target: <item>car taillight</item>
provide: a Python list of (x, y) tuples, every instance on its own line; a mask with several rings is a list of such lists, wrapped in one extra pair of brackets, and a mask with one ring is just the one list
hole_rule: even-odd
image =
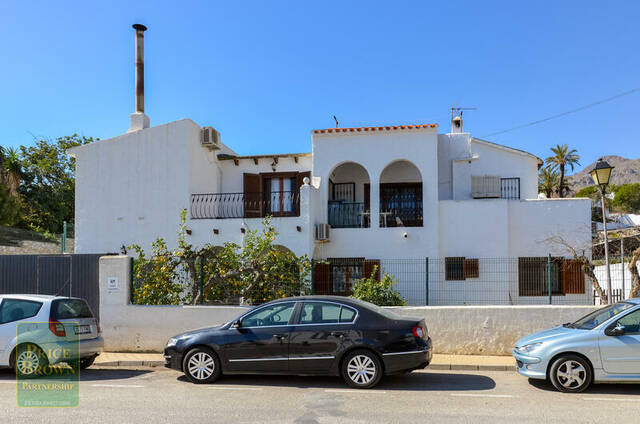
[(66, 335), (65, 329), (63, 324), (58, 321), (55, 320), (50, 318), (49, 323), (49, 328), (52, 333), (59, 337), (65, 337)]
[(414, 326), (412, 329), (412, 331), (413, 335), (417, 338), (421, 338), (421, 340), (424, 336), (424, 332), (423, 328), (418, 326)]

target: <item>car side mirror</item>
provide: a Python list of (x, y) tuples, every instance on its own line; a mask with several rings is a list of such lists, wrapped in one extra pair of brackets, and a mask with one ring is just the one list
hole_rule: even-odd
[(241, 328), (241, 320), (237, 320), (233, 321), (233, 322), (231, 326), (231, 328)]
[(621, 336), (625, 334), (625, 327), (618, 323), (613, 327), (610, 327), (605, 330), (605, 334), (608, 336)]

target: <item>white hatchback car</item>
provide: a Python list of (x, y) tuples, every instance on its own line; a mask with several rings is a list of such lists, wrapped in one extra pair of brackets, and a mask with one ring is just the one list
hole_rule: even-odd
[(40, 295), (0, 295), (0, 367), (12, 367), (20, 374), (26, 376), (37, 373), (49, 364), (54, 364), (78, 359), (80, 368), (84, 369), (92, 365), (95, 359), (103, 351), (103, 341), (98, 323), (86, 301), (76, 298)]

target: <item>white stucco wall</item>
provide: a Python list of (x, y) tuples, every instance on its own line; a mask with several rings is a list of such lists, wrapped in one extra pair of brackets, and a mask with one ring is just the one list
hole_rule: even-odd
[[(438, 188), (437, 183), (438, 173), (437, 160), (438, 156), (437, 127), (407, 130), (329, 134), (313, 134), (312, 140), (313, 160), (313, 175), (321, 178), (321, 204), (313, 206), (319, 210), (314, 223), (327, 223), (328, 179), (337, 166), (347, 162), (354, 162), (362, 166), (367, 171), (371, 186), (370, 200), (371, 220), (371, 228), (336, 228), (331, 230), (331, 243), (318, 245), (315, 250), (319, 258), (364, 256), (374, 258), (396, 257), (417, 258), (437, 254), (438, 213), (429, 213), (437, 211), (438, 197)], [(418, 169), (423, 183), (424, 226), (407, 228), (379, 228), (379, 222), (377, 218), (379, 211), (379, 185), (383, 170), (397, 161), (408, 161)], [(413, 167), (404, 168), (392, 166), (385, 173), (386, 182), (391, 177), (396, 176), (403, 180), (417, 176)], [(408, 237), (404, 238), (403, 233), (407, 233)]]
[[(110, 139), (75, 148), (70, 151), (76, 158), (76, 180), (75, 253), (119, 252), (121, 246), (137, 243), (148, 248), (155, 237), (163, 237), (173, 246), (176, 242), (176, 233), (180, 210), (189, 207), (189, 187), (191, 182), (197, 185), (202, 184), (205, 177), (189, 173), (191, 156), (195, 154), (190, 146), (199, 144), (199, 126), (190, 120), (186, 119), (167, 124), (132, 132)], [(214, 168), (205, 174), (215, 179)], [(203, 149), (203, 158), (197, 162), (201, 164), (206, 160)]]

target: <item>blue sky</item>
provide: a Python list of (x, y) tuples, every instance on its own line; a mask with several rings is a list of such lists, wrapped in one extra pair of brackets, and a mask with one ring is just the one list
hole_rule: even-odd
[[(639, 23), (640, 2), (628, 1), (464, 2), (286, 1), (173, 1), (45, 2), (4, 0), (0, 8), (0, 88), (0, 144), (7, 146), (30, 143), (33, 137), (55, 137), (74, 133), (105, 138), (125, 132), (134, 108), (134, 35), (130, 25), (139, 21), (149, 27), (145, 38), (146, 111), (154, 125), (188, 117), (202, 125), (212, 125), (222, 132), (223, 141), (241, 154), (276, 153), (310, 151), (310, 130), (334, 126), (333, 114), (343, 126), (424, 123), (439, 123), (441, 132), (448, 132), (449, 108), (455, 104), (479, 109), (465, 113), (465, 128), (477, 137), (554, 115), (640, 86)], [(563, 118), (488, 138), (545, 157), (551, 145), (564, 142), (579, 150), (585, 165), (604, 153), (640, 158), (640, 138), (637, 131), (640, 91), (630, 95)]]

